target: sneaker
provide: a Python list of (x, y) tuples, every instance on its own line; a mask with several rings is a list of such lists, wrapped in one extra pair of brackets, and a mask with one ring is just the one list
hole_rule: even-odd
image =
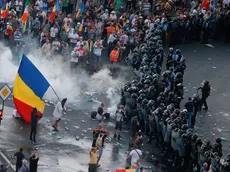
[(117, 136), (115, 133), (113, 137), (115, 140)]
[(33, 142), (34, 146), (35, 145), (39, 144), (37, 142)]

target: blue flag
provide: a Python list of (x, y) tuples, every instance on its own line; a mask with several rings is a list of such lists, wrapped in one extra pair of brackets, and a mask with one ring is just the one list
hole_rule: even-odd
[(85, 5), (83, 1), (82, 3), (80, 12), (81, 12), (82, 15), (85, 11)]
[(56, 0), (56, 11), (60, 11), (61, 10), (59, 0)]
[(3, 0), (0, 0), (0, 7), (2, 7), (2, 3), (3, 5), (2, 1)]

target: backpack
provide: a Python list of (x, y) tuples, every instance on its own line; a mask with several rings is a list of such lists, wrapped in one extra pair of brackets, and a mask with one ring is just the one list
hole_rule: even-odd
[(97, 112), (96, 111), (92, 111), (91, 114), (91, 118), (94, 119), (96, 118)]
[(104, 117), (107, 119), (110, 119), (110, 113), (104, 113)]

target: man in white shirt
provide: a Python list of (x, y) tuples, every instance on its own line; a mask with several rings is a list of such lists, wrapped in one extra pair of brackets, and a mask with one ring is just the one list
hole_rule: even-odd
[[(116, 138), (117, 136), (117, 132), (118, 134), (118, 139), (119, 141), (121, 138), (120, 133), (122, 129), (122, 125), (124, 116), (125, 115), (124, 112), (124, 106), (122, 105), (121, 104), (118, 110), (117, 109), (115, 116), (116, 122), (115, 129), (114, 138)], [(118, 132), (116, 131), (118, 130)]]
[(15, 3), (16, 13), (17, 17), (21, 18), (19, 17), (21, 17), (23, 5), (22, 0), (16, 0)]
[(73, 30), (73, 33), (70, 33), (68, 36), (69, 40), (70, 38), (70, 43), (71, 47), (75, 47), (78, 41), (79, 37), (76, 31), (77, 30)]
[(108, 9), (107, 8), (102, 16), (101, 14), (101, 19), (103, 20), (107, 20), (109, 17)]
[(135, 166), (136, 165), (140, 165), (140, 163), (142, 155), (142, 151), (135, 146), (134, 147), (134, 148), (129, 154), (127, 158), (127, 159), (130, 158), (131, 158), (131, 167)]
[(60, 53), (60, 49), (61, 45), (59, 41), (58, 42), (58, 38), (54, 38), (56, 39), (52, 42), (52, 52), (58, 53), (59, 51)]
[(71, 68), (74, 73), (76, 69), (76, 67), (77, 67), (80, 55), (80, 53), (77, 49), (77, 46), (76, 49), (75, 47), (71, 53)]
[(50, 32), (50, 36), (52, 39), (53, 41), (55, 39), (58, 34), (58, 29), (56, 25), (55, 24), (52, 28), (51, 26)]
[(110, 15), (110, 20), (114, 20), (113, 21), (117, 20), (117, 16), (115, 11), (112, 11)]
[(191, 6), (190, 11), (193, 12), (193, 11), (196, 7), (197, 6), (195, 0), (192, 0), (191, 2)]
[(71, 14), (68, 14), (66, 18), (65, 17), (63, 21), (65, 26), (66, 24), (67, 26), (67, 24), (69, 21), (71, 25), (73, 21), (72, 22)]
[(35, 4), (37, 11), (38, 11), (43, 8), (43, 0), (37, 0)]
[(84, 42), (82, 37), (80, 37), (76, 44), (76, 48), (77, 46), (78, 48), (82, 45), (83, 45)]
[(102, 41), (99, 39), (94, 43), (93, 48), (93, 53), (95, 57), (95, 61), (94, 70), (98, 70), (100, 66), (101, 57), (103, 46), (102, 45)]

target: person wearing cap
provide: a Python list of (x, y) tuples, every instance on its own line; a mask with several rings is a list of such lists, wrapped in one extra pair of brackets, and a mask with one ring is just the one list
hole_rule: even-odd
[(116, 121), (115, 128), (114, 138), (116, 138), (117, 136), (118, 133), (118, 139), (119, 141), (121, 138), (120, 133), (122, 129), (122, 125), (123, 121), (125, 115), (124, 110), (125, 109), (123, 105), (120, 105), (119, 109), (116, 111), (115, 116)]
[(28, 165), (28, 163), (26, 159), (23, 159), (22, 162), (22, 166), (18, 172), (30, 172)]
[(107, 20), (109, 17), (108, 9), (106, 9), (104, 13), (101, 15), (101, 19), (103, 20)]
[(117, 16), (115, 11), (112, 11), (109, 18), (110, 20), (115, 21), (117, 20)]

